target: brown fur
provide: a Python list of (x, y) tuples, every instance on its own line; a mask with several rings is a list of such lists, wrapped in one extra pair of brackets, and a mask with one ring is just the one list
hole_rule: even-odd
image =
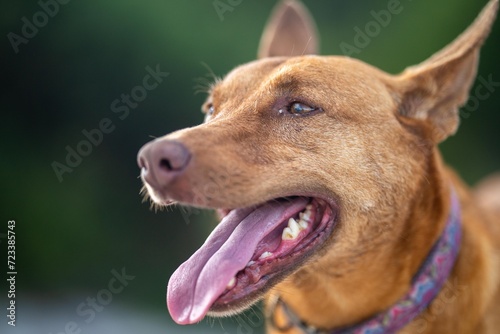
[[(462, 207), (463, 240), (458, 260), (445, 287), (427, 310), (411, 323), (400, 333), (499, 333), (500, 323), (500, 201), (491, 201), (500, 195), (500, 185), (475, 196), (443, 162), (436, 145), (458, 129), (458, 108), (465, 103), (476, 74), (479, 51), (495, 18), (499, 0), (492, 0), (478, 20), (455, 42), (422, 64), (410, 68), (400, 75), (392, 76), (354, 59), (343, 57), (300, 56), (288, 58), (287, 50), (315, 51), (307, 48), (315, 45), (313, 24), (295, 1), (284, 1), (263, 37), (259, 60), (239, 67), (214, 86), (205, 106), (213, 105), (215, 112), (202, 125), (176, 132), (158, 140), (177, 140), (190, 150), (192, 159), (185, 172), (159, 193), (166, 198), (193, 205), (227, 209), (243, 207), (290, 195), (311, 195), (334, 199), (339, 206), (338, 226), (325, 246), (304, 265), (272, 289), (267, 296), (278, 294), (303, 321), (315, 327), (329, 329), (356, 323), (389, 307), (407, 292), (411, 279), (440, 235), (449, 214), (450, 184), (457, 190)], [(278, 114), (280, 107), (295, 100), (319, 108), (324, 112), (305, 117), (287, 117)], [(287, 22), (304, 27), (306, 34), (287, 34)], [(295, 17), (306, 17), (302, 23), (289, 19), (287, 12)], [(279, 308), (275, 316), (278, 323), (285, 322)], [(282, 333), (268, 327), (269, 333)], [(209, 184), (216, 185), (215, 189), (207, 190)], [(294, 328), (286, 333), (301, 333)]]

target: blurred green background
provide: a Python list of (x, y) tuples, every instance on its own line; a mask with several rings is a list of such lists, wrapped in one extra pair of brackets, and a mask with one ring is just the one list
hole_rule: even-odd
[[(59, 7), (59, 11), (15, 52), (8, 38), (10, 32), (21, 36), (24, 16), (31, 22), (41, 7), (36, 1), (10, 1), (0, 12), (3, 38), (1, 57), (2, 71), (1, 172), (2, 176), (0, 242), (2, 259), (6, 259), (7, 220), (16, 219), (18, 327), (8, 327), (2, 313), (1, 333), (60, 333), (69, 321), (75, 321), (84, 333), (260, 333), (262, 319), (253, 314), (236, 319), (203, 323), (193, 327), (173, 326), (165, 305), (165, 286), (172, 272), (200, 246), (215, 223), (212, 214), (195, 212), (187, 215), (176, 209), (156, 213), (141, 201), (136, 154), (141, 146), (155, 136), (200, 123), (203, 117), (199, 110), (205, 96), (193, 93), (196, 79), (208, 75), (204, 62), (220, 77), (236, 66), (254, 59), (262, 30), (275, 1), (220, 0), (231, 8), (219, 16), (212, 0), (158, 1), (109, 0), (105, 1), (72, 1)], [(398, 73), (408, 66), (422, 61), (451, 41), (471, 23), (487, 1), (457, 0), (401, 0), (403, 9), (356, 57), (392, 73)], [(478, 107), (463, 118), (459, 133), (441, 145), (445, 158), (470, 185), (500, 168), (500, 93), (494, 90), (489, 98), (481, 100)], [(340, 42), (353, 44), (356, 26), (362, 27), (373, 19), (369, 11), (386, 9), (388, 1), (304, 0), (318, 23), (323, 54), (340, 54)], [(115, 127), (71, 173), (65, 173), (59, 181), (51, 165), (55, 161), (65, 163), (67, 145), (74, 149), (85, 138), (81, 131), (97, 128), (103, 118), (109, 118)], [(122, 120), (111, 110), (111, 103), (142, 83), (147, 66), (154, 68), (159, 64), (161, 70), (170, 74)], [(88, 323), (76, 311), (78, 305), (108, 286), (112, 268), (136, 277)], [(483, 49), (479, 75), (500, 83), (499, 43), (500, 27), (498, 22)], [(6, 289), (1, 289), (2, 310), (7, 306)], [(7, 269), (2, 269), (4, 283)]]

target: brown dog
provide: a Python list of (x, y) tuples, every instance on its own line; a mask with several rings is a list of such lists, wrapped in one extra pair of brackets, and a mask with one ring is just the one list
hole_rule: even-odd
[(458, 110), (467, 100), (469, 90), (475, 78), (480, 49), (494, 21), (499, 0), (492, 0), (471, 27), (453, 43), (426, 61), (394, 77), (350, 57), (314, 57), (317, 44), (313, 24), (304, 8), (297, 1), (282, 1), (263, 36), (258, 60), (239, 67), (211, 87), (204, 109), (206, 120), (204, 124), (173, 133), (145, 145), (137, 156), (143, 181), (151, 198), (160, 206), (175, 203), (218, 209), (223, 219), (201, 248), (173, 274), (168, 286), (167, 301), (171, 315), (180, 324), (196, 323), (206, 315), (222, 316), (238, 313), (265, 296), (269, 333), (500, 333), (500, 181), (492, 181), (473, 194), (443, 163), (436, 145), (457, 131), (459, 120)]

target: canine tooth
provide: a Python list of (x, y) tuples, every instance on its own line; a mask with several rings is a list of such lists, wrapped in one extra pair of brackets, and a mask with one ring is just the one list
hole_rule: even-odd
[(262, 260), (269, 257), (273, 255), (271, 252), (264, 252), (259, 258), (259, 260)]
[(247, 267), (248, 267), (256, 263), (255, 261), (250, 261), (247, 263)]
[(234, 276), (229, 282), (226, 288), (229, 289), (235, 288), (234, 287), (236, 284), (236, 279)]

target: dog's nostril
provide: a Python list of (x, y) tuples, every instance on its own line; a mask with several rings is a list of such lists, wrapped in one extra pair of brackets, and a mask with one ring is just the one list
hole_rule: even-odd
[(169, 160), (167, 159), (161, 159), (160, 162), (160, 169), (162, 169), (168, 171), (173, 171), (173, 168)]

